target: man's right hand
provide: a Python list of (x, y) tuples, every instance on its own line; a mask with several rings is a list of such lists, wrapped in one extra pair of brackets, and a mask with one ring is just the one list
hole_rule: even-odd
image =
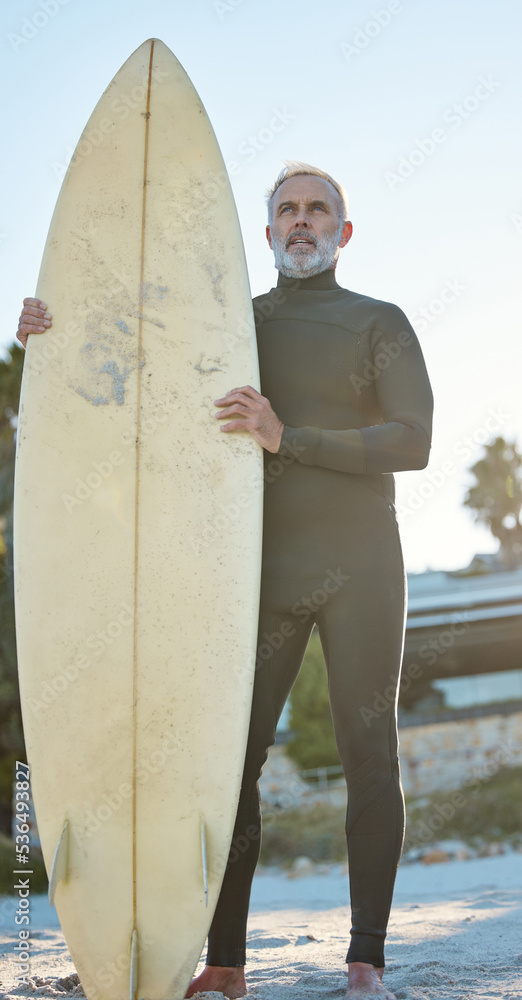
[(16, 337), (25, 349), (28, 335), (34, 333), (42, 333), (51, 326), (51, 315), (47, 310), (46, 304), (40, 300), (35, 298), (25, 298), (23, 302), (23, 309), (19, 319), (19, 323)]

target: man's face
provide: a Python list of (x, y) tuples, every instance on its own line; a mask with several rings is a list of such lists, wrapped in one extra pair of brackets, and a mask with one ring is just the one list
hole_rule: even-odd
[(297, 278), (310, 277), (335, 267), (341, 246), (345, 246), (352, 234), (352, 223), (342, 223), (340, 198), (330, 183), (321, 177), (306, 175), (299, 175), (284, 181), (277, 190), (272, 200), (272, 220), (266, 231), (268, 242), (274, 253), (276, 268), (286, 276)]

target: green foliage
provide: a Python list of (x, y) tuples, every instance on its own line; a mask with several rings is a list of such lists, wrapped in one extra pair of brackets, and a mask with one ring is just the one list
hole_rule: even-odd
[(16, 659), (12, 562), (12, 518), (16, 422), (24, 353), (22, 348), (14, 346), (4, 360), (0, 361), (0, 828), (9, 833), (11, 806), (11, 792), (15, 759), (24, 759), (24, 750), (18, 689)]
[[(518, 846), (522, 844), (522, 798), (520, 794), (522, 767), (500, 769), (494, 776), (472, 782), (460, 789), (460, 798), (452, 791), (434, 793), (419, 800), (407, 800), (406, 807), (407, 814), (406, 849), (425, 846), (447, 839), (459, 839), (476, 848), (488, 843), (506, 841)], [(317, 862), (334, 862), (346, 859), (346, 845), (344, 829), (345, 815), (344, 809), (327, 804), (317, 804), (313, 809), (307, 808), (272, 813), (263, 827), (261, 858), (261, 864), (276, 864), (286, 867), (291, 865), (296, 856), (305, 856)], [(437, 821), (435, 832), (430, 825), (430, 819), (443, 815), (443, 826)], [(452, 807), (451, 802), (461, 802), (460, 806)]]
[(290, 866), (296, 857), (305, 856), (316, 862), (333, 862), (345, 860), (347, 852), (345, 830), (345, 810), (326, 804), (317, 804), (314, 808), (303, 810), (296, 809), (282, 812), (263, 825), (261, 854), (260, 859), (262, 864), (279, 864), (283, 866)]
[(431, 840), (459, 838), (470, 844), (480, 841), (490, 842), (508, 838), (522, 842), (522, 797), (520, 793), (522, 777), (522, 767), (505, 768), (499, 769), (495, 775), (468, 783), (460, 789), (460, 797), (452, 798), (452, 792), (439, 792), (422, 799), (422, 805), (417, 805), (415, 800), (407, 804), (408, 823), (406, 835), (406, 842), (416, 846), (425, 843), (426, 830), (431, 830), (430, 820), (441, 815), (444, 819), (444, 826), (432, 834)]
[(314, 632), (311, 637), (300, 672), (292, 691), (290, 699), (290, 730), (295, 734), (286, 747), (287, 755), (303, 770), (337, 765), (340, 763), (335, 741), (331, 719), (328, 692), (328, 688), (325, 664), (318, 633)]
[(508, 567), (515, 567), (522, 559), (522, 526), (521, 522), (522, 498), (522, 456), (517, 449), (515, 443), (506, 442), (503, 437), (498, 437), (490, 444), (484, 446), (484, 456), (471, 467), (470, 471), (475, 478), (475, 482), (469, 489), (463, 504), (474, 511), (476, 521), (488, 527), (496, 539), (500, 540), (501, 550)]
[(24, 352), (21, 347), (13, 345), (10, 351), (6, 351), (6, 356), (4, 360), (0, 360), (0, 515), (10, 514), (12, 507), (15, 449), (14, 441), (23, 364)]

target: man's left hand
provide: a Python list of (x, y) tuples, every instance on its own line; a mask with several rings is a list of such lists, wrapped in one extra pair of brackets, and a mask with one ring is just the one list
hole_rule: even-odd
[[(284, 428), (283, 424), (272, 409), (270, 402), (251, 386), (245, 386), (228, 391), (226, 396), (215, 401), (215, 405), (223, 409), (216, 415), (217, 419), (227, 419), (231, 421), (221, 426), (222, 431), (248, 430), (263, 448), (273, 453), (278, 453)], [(237, 418), (230, 420), (232, 416)]]

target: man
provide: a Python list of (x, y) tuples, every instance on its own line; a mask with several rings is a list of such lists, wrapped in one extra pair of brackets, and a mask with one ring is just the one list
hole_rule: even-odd
[[(245, 941), (250, 888), (259, 853), (260, 821), (257, 781), (287, 696), (296, 677), (314, 624), (318, 626), (326, 662), (335, 735), (348, 786), (347, 836), (352, 914), (351, 944), (348, 953), (348, 1000), (394, 1000), (383, 984), (384, 943), (396, 871), (403, 843), (404, 811), (397, 752), (396, 702), (405, 623), (405, 579), (394, 507), (393, 472), (426, 467), (431, 437), (432, 395), (419, 343), (406, 317), (396, 306), (342, 289), (334, 279), (338, 255), (353, 235), (343, 190), (327, 173), (305, 164), (289, 162), (269, 192), (267, 237), (279, 275), (277, 288), (254, 300), (263, 395), (249, 386), (235, 388), (216, 403), (223, 430), (250, 432), (266, 452), (263, 558), (258, 651), (249, 738), (233, 842), (243, 847), (231, 852), (209, 936), (206, 969), (192, 983), (187, 994), (216, 990), (233, 999), (245, 994)], [(52, 324), (43, 302), (25, 299), (17, 336), (24, 345), (29, 333), (42, 332)], [(377, 692), (385, 692), (389, 711), (370, 712)], [(265, 642), (274, 632), (282, 639), (276, 643)]]

